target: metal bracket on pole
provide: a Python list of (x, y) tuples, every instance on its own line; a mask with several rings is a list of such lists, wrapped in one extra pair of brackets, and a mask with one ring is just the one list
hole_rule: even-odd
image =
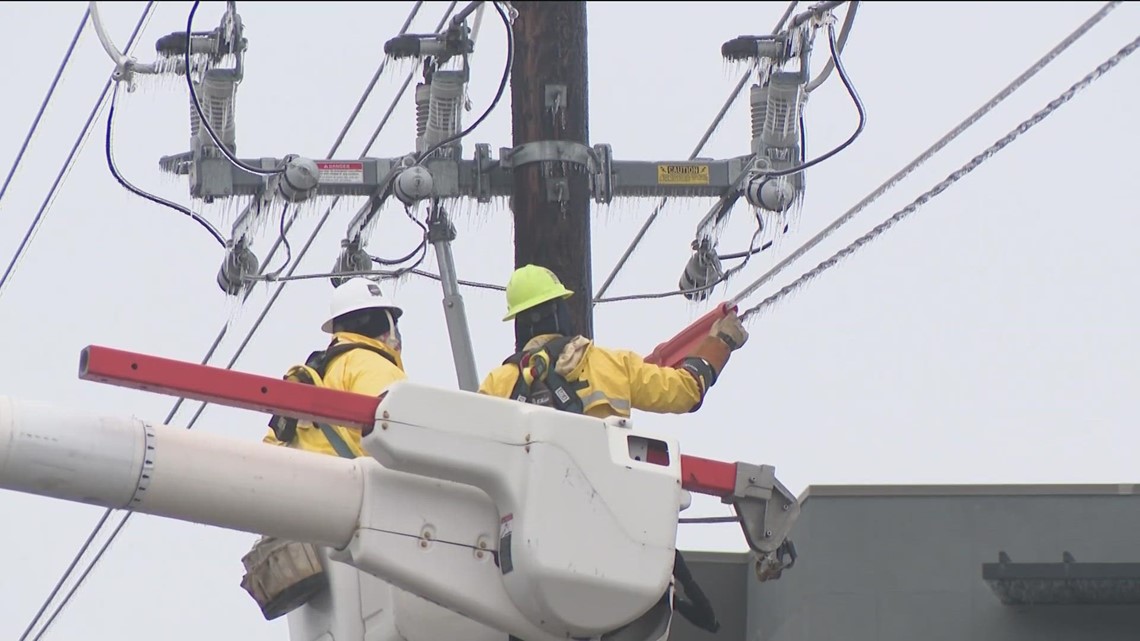
[(566, 162), (580, 165), (592, 172), (597, 170), (593, 150), (585, 144), (569, 141), (549, 140), (526, 143), (513, 148), (500, 148), (500, 165), (505, 168), (513, 168), (537, 162)]
[(491, 201), (492, 195), (491, 170), (497, 163), (492, 159), (490, 145), (486, 143), (478, 143), (475, 147), (475, 151), (473, 172), (474, 178), (473, 195), (479, 203), (486, 203)]
[(449, 222), (445, 209), (436, 201), (433, 205), (428, 221), (428, 240), (432, 245), (436, 255), (444, 297), (443, 302), (445, 316), (456, 369), (459, 388), (465, 391), (478, 392), (479, 382), (471, 338), (465, 312), (464, 304), (459, 289), (451, 247), (451, 243), (456, 237), (454, 226)]
[(549, 163), (555, 162), (576, 164), (585, 168), (592, 175), (596, 173), (598, 168), (593, 149), (584, 144), (572, 141), (549, 140), (526, 143), (513, 148), (500, 148), (500, 163), (505, 168), (513, 168), (537, 162), (543, 163), (542, 177), (546, 187), (548, 202), (565, 202), (568, 197), (569, 185), (566, 175), (555, 175)]

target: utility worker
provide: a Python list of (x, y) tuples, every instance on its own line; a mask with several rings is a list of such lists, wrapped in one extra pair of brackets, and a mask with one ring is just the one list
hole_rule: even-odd
[[(401, 357), (402, 345), (398, 322), (403, 313), (402, 309), (386, 300), (376, 282), (359, 276), (344, 282), (334, 290), (330, 304), (330, 314), (320, 329), (333, 337), (327, 349), (311, 354), (305, 365), (292, 367), (284, 378), (338, 390), (378, 397), (392, 383), (406, 378)], [(288, 446), (309, 451), (352, 458), (366, 455), (360, 445), (361, 434), (359, 430), (338, 426), (298, 421), (275, 416), (270, 423), (271, 429), (263, 439), (265, 443)]]
[[(503, 321), (516, 320), (516, 353), (487, 375), (480, 388), (481, 393), (588, 415), (596, 418), (629, 417), (631, 409), (657, 413), (681, 414), (696, 411), (724, 368), (732, 352), (745, 344), (749, 336), (735, 312), (715, 322), (708, 334), (678, 368), (652, 365), (632, 351), (606, 349), (573, 332), (566, 300), (573, 295), (548, 268), (528, 264), (514, 271), (506, 288), (507, 313)], [(679, 550), (675, 553), (674, 578), (683, 586), (685, 597), (673, 592), (673, 608), (697, 627), (715, 634), (720, 626), (710, 603), (692, 577)]]
[(654, 366), (632, 351), (604, 349), (586, 338), (573, 333), (566, 299), (573, 295), (549, 269), (527, 264), (513, 273), (506, 289), (508, 311), (503, 321), (516, 320), (517, 352), (485, 377), (479, 391), (485, 394), (553, 407), (600, 418), (615, 416), (629, 417), (631, 408), (649, 412), (680, 414), (696, 411), (724, 368), (731, 353), (745, 344), (749, 335), (735, 313), (717, 321), (708, 335), (678, 368)]
[[(320, 329), (333, 336), (329, 346), (310, 355), (305, 364), (292, 367), (285, 376), (287, 380), (378, 397), (393, 382), (406, 378), (401, 357), (402, 346), (398, 323), (403, 310), (385, 299), (378, 284), (365, 278), (354, 278), (344, 282), (333, 291), (329, 315)], [(254, 600), (267, 620), (275, 619), (305, 604), (315, 595), (327, 589), (328, 579), (315, 545), (262, 536), (242, 559), (245, 570), (241, 585)], [(360, 430), (274, 416), (263, 442), (322, 454), (353, 458), (364, 456)]]

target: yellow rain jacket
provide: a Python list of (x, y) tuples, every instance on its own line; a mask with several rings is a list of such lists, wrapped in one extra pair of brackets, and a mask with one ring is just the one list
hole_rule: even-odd
[[(583, 403), (583, 413), (596, 418), (629, 417), (631, 408), (649, 412), (679, 414), (691, 412), (700, 406), (704, 392), (694, 376), (684, 370), (647, 364), (642, 357), (631, 351), (601, 348), (585, 337), (578, 336), (571, 340), (560, 356), (551, 354), (557, 361), (553, 366), (576, 390)], [(510, 398), (519, 377), (519, 366), (509, 363), (490, 371), (480, 387), (480, 393), (503, 398)], [(524, 352), (540, 348), (558, 335), (542, 335), (533, 338), (524, 347)]]
[[(393, 383), (406, 378), (400, 354), (379, 341), (362, 335), (346, 332), (334, 333), (333, 345), (347, 342), (368, 345), (383, 352), (388, 358), (369, 349), (354, 349), (336, 356), (328, 364), (323, 377), (324, 387), (372, 396), (377, 396)], [(274, 445), (281, 445), (336, 456), (336, 451), (318, 427), (307, 421), (300, 421), (297, 425), (297, 436), (291, 443), (284, 443), (277, 439), (271, 428), (262, 441)], [(361, 436), (360, 430), (339, 426), (332, 426), (356, 456), (366, 456), (360, 444)]]

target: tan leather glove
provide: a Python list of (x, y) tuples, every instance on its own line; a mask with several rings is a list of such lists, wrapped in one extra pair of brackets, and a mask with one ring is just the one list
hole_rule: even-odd
[(735, 311), (731, 311), (728, 315), (714, 323), (710, 330), (709, 335), (719, 339), (725, 343), (730, 349), (734, 351), (740, 348), (747, 342), (749, 335)]

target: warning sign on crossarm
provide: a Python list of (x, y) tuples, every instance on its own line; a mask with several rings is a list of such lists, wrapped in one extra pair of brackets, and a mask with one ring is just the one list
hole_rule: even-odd
[(320, 172), (320, 184), (364, 184), (364, 162), (357, 162), (316, 161)]
[(710, 185), (710, 165), (690, 164), (658, 164), (657, 169), (657, 182), (661, 185)]

